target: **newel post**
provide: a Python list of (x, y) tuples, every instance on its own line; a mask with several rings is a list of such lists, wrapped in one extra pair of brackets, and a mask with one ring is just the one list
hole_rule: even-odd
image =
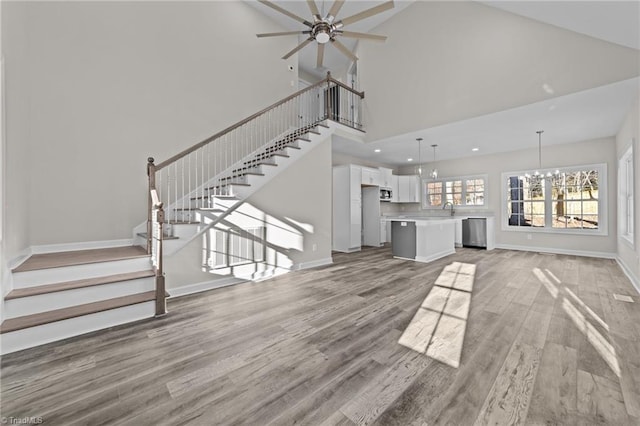
[(147, 232), (147, 253), (151, 255), (152, 249), (152, 218), (153, 202), (151, 192), (155, 187), (155, 183), (156, 169), (153, 157), (149, 157), (147, 161), (148, 189), (148, 209)]
[(166, 304), (166, 297), (165, 278), (163, 268), (163, 240), (164, 232), (163, 227), (165, 219), (164, 214), (163, 204), (161, 203), (155, 206), (156, 210), (156, 215), (155, 220), (158, 225), (158, 246), (156, 256), (155, 278), (156, 284), (156, 292), (155, 296), (156, 304), (156, 317), (162, 316), (167, 313)]

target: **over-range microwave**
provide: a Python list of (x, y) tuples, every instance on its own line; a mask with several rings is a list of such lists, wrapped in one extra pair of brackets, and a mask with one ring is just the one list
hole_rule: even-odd
[(392, 195), (392, 190), (390, 189), (385, 189), (381, 188), (380, 191), (380, 200), (383, 201), (391, 201)]

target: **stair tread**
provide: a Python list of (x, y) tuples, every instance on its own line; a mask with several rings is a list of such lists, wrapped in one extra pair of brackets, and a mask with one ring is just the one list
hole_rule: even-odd
[(177, 225), (198, 225), (202, 223), (199, 221), (183, 221), (175, 220), (171, 220), (169, 221), (165, 221), (164, 224)]
[(155, 291), (140, 293), (79, 305), (15, 318), (7, 319), (0, 324), (0, 334), (42, 325), (104, 311), (123, 307), (155, 300)]
[(246, 172), (246, 173), (235, 175), (230, 176), (221, 178), (218, 180), (225, 180), (229, 179), (240, 178), (248, 175), (257, 176), (264, 176), (264, 173), (252, 172)]
[(134, 272), (124, 273), (83, 279), (49, 284), (29, 287), (25, 288), (14, 289), (5, 296), (5, 300), (8, 300), (69, 290), (94, 286), (98, 285), (151, 277), (155, 275), (152, 269)]
[(224, 212), (224, 209), (217, 208), (201, 207), (194, 207), (190, 208), (177, 208), (173, 210), (176, 211), (188, 211), (186, 212), (195, 211), (201, 211), (217, 213), (218, 212)]
[(124, 246), (120, 247), (116, 247), (48, 253), (38, 254), (31, 255), (27, 260), (12, 270), (12, 272), (24, 272), (52, 268), (70, 266), (111, 261), (131, 259), (149, 256), (144, 248), (137, 246)]
[[(176, 236), (174, 236), (164, 235), (163, 240), (175, 240), (180, 238)], [(147, 238), (147, 233), (145, 232), (139, 232), (141, 233), (137, 233), (137, 235), (145, 239)]]

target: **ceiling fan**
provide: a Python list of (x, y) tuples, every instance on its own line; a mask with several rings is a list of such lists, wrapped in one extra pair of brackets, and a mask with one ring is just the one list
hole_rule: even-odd
[(284, 55), (282, 59), (287, 59), (313, 41), (317, 41), (317, 68), (322, 67), (324, 55), (325, 44), (329, 42), (345, 55), (355, 61), (359, 59), (344, 44), (337, 40), (338, 36), (384, 41), (388, 37), (384, 36), (343, 30), (344, 26), (370, 17), (395, 7), (393, 0), (386, 2), (343, 19), (336, 20), (336, 16), (346, 0), (335, 0), (327, 14), (323, 18), (314, 0), (306, 0), (313, 17), (311, 22), (267, 0), (257, 0), (261, 3), (307, 26), (309, 30), (257, 34), (257, 37), (268, 37), (290, 35), (309, 34), (308, 38), (288, 53)]

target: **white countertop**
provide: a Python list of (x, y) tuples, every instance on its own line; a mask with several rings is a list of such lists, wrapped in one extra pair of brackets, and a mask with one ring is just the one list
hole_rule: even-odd
[(459, 215), (457, 214), (453, 216), (435, 216), (413, 215), (395, 215), (381, 216), (381, 221), (407, 221), (411, 222), (428, 221), (461, 220), (471, 218), (488, 218), (493, 216), (469, 214), (467, 215)]

